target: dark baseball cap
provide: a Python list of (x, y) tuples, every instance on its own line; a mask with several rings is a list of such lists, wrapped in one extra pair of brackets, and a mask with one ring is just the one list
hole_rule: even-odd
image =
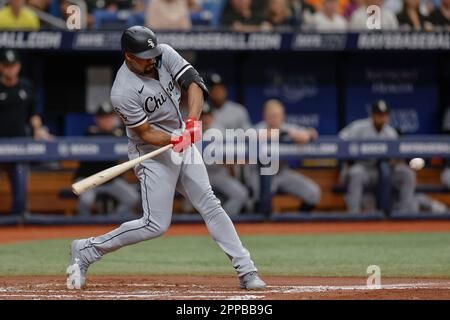
[(390, 111), (389, 107), (387, 104), (384, 100), (379, 100), (377, 101), (376, 101), (372, 104), (371, 111), (373, 113), (382, 114), (391, 112)]
[(112, 104), (108, 101), (106, 101), (99, 105), (95, 114), (97, 116), (101, 116), (113, 114), (114, 112)]
[(211, 87), (215, 85), (224, 85), (224, 83), (223, 79), (220, 75), (216, 73), (209, 74), (206, 80), (206, 83), (208, 87)]
[(9, 50), (5, 50), (1, 51), (0, 56), (0, 63), (5, 64), (13, 64), (21, 61), (20, 60), (18, 53), (16, 51), (8, 49)]

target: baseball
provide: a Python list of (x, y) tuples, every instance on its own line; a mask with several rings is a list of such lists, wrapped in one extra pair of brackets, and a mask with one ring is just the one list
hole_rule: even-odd
[(425, 166), (425, 162), (424, 159), (420, 158), (414, 158), (410, 160), (409, 165), (412, 169), (416, 170), (420, 170)]

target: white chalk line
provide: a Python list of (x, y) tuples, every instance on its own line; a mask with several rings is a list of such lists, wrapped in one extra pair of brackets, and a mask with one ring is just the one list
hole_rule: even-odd
[[(265, 290), (261, 291), (257, 291), (250, 295), (246, 291), (228, 290), (213, 290), (210, 286), (159, 284), (130, 284), (124, 285), (130, 287), (169, 287), (172, 289), (162, 290), (136, 290), (121, 292), (114, 290), (94, 290), (74, 291), (65, 289), (65, 285), (61, 284), (37, 284), (35, 287), (43, 288), (48, 287), (64, 287), (64, 290), (26, 289), (18, 287), (0, 287), (0, 298), (11, 298), (15, 297), (19, 298), (48, 299), (56, 298), (61, 299), (80, 299), (84, 298), (107, 299), (153, 299), (158, 298), (183, 299), (217, 299), (242, 300), (260, 299), (264, 298), (271, 293), (285, 294), (300, 293), (313, 293), (347, 291), (401, 290), (421, 289), (450, 290), (450, 282), (423, 282), (421, 283), (409, 283), (387, 284), (383, 285), (378, 289), (372, 289), (364, 285), (360, 285), (328, 286), (324, 285), (306, 286), (270, 286)], [(173, 289), (173, 287), (186, 288), (194, 288), (183, 292)], [(111, 287), (111, 285), (97, 284), (90, 287)], [(207, 290), (198, 290), (202, 288)]]
[(96, 295), (76, 294), (77, 295), (63, 294), (47, 294), (43, 295), (29, 294), (17, 294), (13, 293), (8, 295), (0, 294), (0, 298), (12, 298), (16, 297), (21, 298), (46, 299), (72, 299), (76, 298), (80, 299), (85, 298), (94, 298), (97, 300), (122, 299), (138, 299), (161, 298), (165, 298), (170, 297), (170, 299), (209, 299), (232, 300), (243, 300), (260, 299), (266, 296), (248, 295), (237, 296), (221, 295), (190, 295), (168, 294), (124, 294), (116, 295), (118, 294), (100, 295), (101, 296)]

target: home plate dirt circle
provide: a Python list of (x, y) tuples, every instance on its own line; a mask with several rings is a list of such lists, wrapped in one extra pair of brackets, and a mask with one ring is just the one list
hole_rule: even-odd
[(88, 287), (82, 291), (67, 290), (64, 277), (30, 277), (0, 277), (0, 300), (11, 299), (23, 299), (30, 300), (43, 299), (70, 300), (74, 299), (89, 300), (117, 299), (122, 300), (136, 299), (155, 300), (199, 299), (216, 300), (255, 300), (276, 299), (297, 300), (310, 299), (450, 299), (450, 279), (424, 279), (390, 278), (382, 279), (381, 288), (377, 289), (368, 288), (363, 278), (307, 277), (264, 277), (269, 286), (266, 290), (258, 291), (248, 291), (239, 289), (236, 277), (206, 276), (151, 276), (147, 277), (139, 276), (93, 276), (88, 278)]

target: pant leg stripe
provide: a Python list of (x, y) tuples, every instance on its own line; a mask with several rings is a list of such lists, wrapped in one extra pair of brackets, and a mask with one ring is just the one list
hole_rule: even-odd
[[(144, 185), (148, 212), (147, 223), (144, 225), (138, 228), (130, 229), (122, 232), (112, 237), (111, 238), (99, 243), (91, 243), (87, 246), (84, 248), (80, 249), (80, 251), (84, 250), (93, 246), (103, 244), (114, 239), (115, 238), (125, 233), (132, 231), (140, 230), (140, 229), (148, 227), (151, 223), (150, 216), (150, 207), (148, 201), (148, 195), (147, 191), (146, 178), (145, 171), (146, 167), (144, 166), (143, 165), (144, 175)], [(140, 151), (136, 145), (136, 149), (138, 153), (140, 157)]]
[(91, 243), (87, 246), (84, 248), (80, 249), (80, 251), (84, 250), (91, 247), (95, 245), (100, 245), (112, 240), (117, 237), (123, 234), (131, 231), (135, 231), (140, 229), (148, 227), (150, 220), (148, 223), (140, 227), (132, 229), (127, 230), (120, 233), (112, 237), (111, 238), (99, 243)]

